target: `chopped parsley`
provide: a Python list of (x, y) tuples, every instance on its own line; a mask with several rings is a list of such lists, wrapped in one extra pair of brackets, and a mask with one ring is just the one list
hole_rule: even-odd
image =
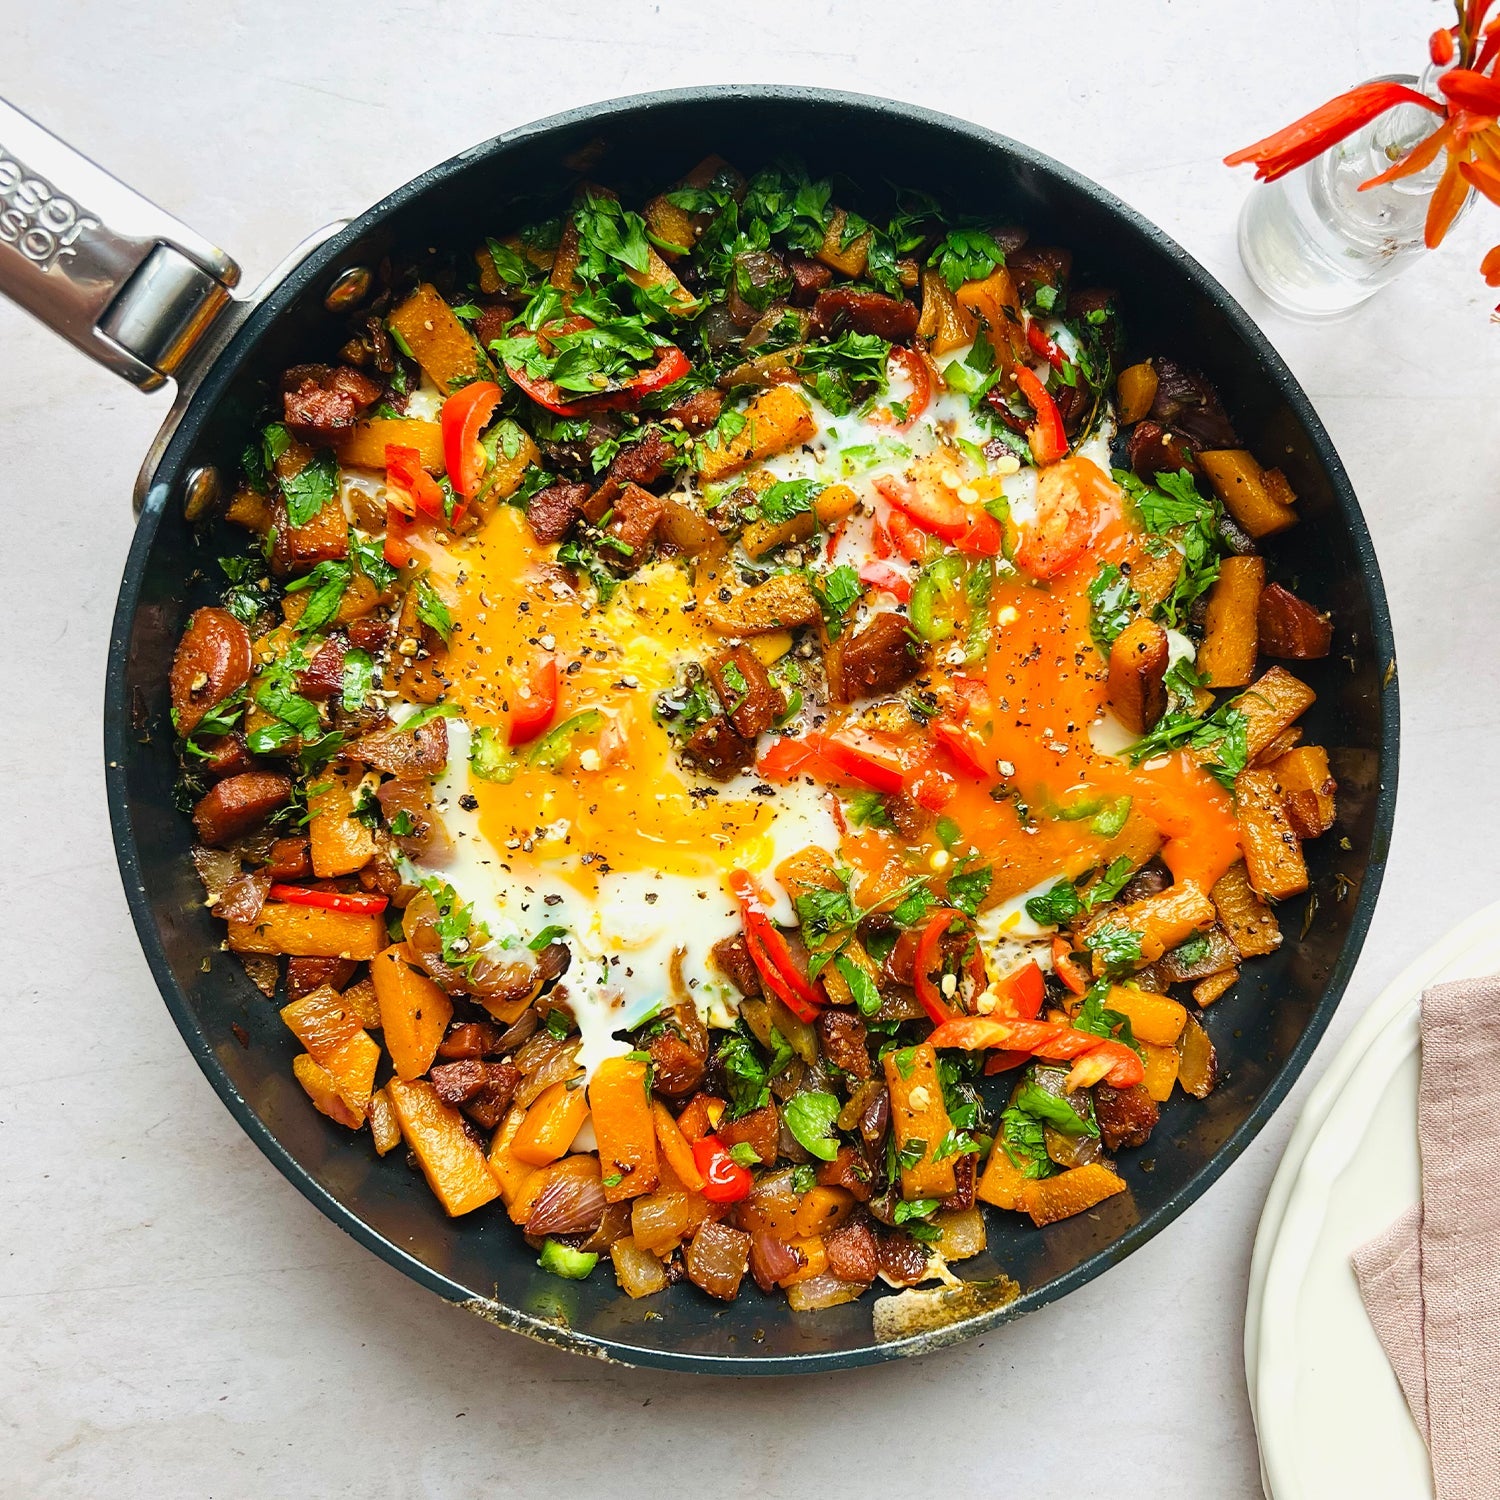
[(332, 450), (322, 450), (295, 475), (280, 480), (280, 486), (286, 503), (288, 522), (293, 528), (307, 525), (336, 494), (338, 486), (338, 464)]
[(837, 1155), (838, 1141), (834, 1131), (834, 1123), (841, 1107), (835, 1094), (818, 1091), (808, 1091), (794, 1096), (781, 1107), (782, 1119), (790, 1133), (805, 1150), (821, 1160), (830, 1161)]
[(1139, 604), (1139, 598), (1127, 579), (1116, 564), (1110, 563), (1102, 566), (1088, 586), (1091, 634), (1101, 654), (1107, 658), (1111, 645), (1123, 633)]

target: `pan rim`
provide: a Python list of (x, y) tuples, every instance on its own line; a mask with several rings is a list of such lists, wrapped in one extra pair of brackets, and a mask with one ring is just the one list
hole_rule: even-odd
[(1019, 142), (957, 117), (908, 103), (845, 91), (764, 84), (700, 86), (623, 96), (544, 117), (468, 148), (398, 187), (317, 248), (251, 312), (200, 383), (159, 465), (158, 476), (173, 474), (191, 452), (205, 419), (266, 329), (357, 240), (441, 181), (526, 139), (667, 105), (685, 106), (730, 100), (767, 104), (787, 101), (887, 115), (933, 127), (1013, 160), (1091, 199), (1148, 242), (1219, 308), (1304, 431), (1326, 474), (1354, 550), (1371, 614), (1373, 660), (1388, 662), (1380, 693), (1380, 781), (1375, 800), (1371, 852), (1337, 960), (1299, 1038), (1246, 1117), (1200, 1169), (1157, 1209), (1062, 1275), (1000, 1307), (931, 1332), (844, 1349), (778, 1356), (706, 1354), (646, 1347), (557, 1325), (463, 1287), (389, 1241), (324, 1188), (257, 1115), (220, 1063), (171, 970), (141, 876), (125, 771), (132, 731), (126, 696), (130, 633), (140, 599), (145, 563), (172, 494), (167, 482), (155, 483), (147, 496), (128, 555), (112, 624), (105, 683), (104, 728), (106, 787), (113, 840), (132, 920), (159, 992), (193, 1057), (242, 1129), (298, 1191), (344, 1231), (419, 1284), (492, 1323), (570, 1352), (626, 1364), (716, 1375), (788, 1375), (856, 1367), (924, 1353), (965, 1340), (1066, 1296), (1116, 1264), (1172, 1223), (1216, 1182), (1263, 1128), (1301, 1074), (1337, 1009), (1364, 944), (1387, 862), (1398, 780), (1399, 688), (1389, 609), (1374, 545), (1343, 463), (1304, 390), (1269, 340), (1219, 281), (1154, 223), (1082, 174)]

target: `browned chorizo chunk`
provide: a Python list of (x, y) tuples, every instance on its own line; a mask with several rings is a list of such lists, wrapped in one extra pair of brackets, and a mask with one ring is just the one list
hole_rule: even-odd
[(751, 957), (743, 934), (738, 933), (733, 936), (720, 940), (713, 945), (710, 951), (714, 964), (735, 986), (743, 996), (751, 998), (759, 997), (762, 991), (758, 972)]
[(586, 484), (557, 481), (532, 495), (526, 504), (526, 516), (539, 542), (549, 544), (561, 541), (583, 511), (590, 492)]
[(769, 1164), (777, 1159), (780, 1125), (778, 1111), (774, 1104), (768, 1103), (735, 1120), (721, 1120), (717, 1133), (727, 1147), (747, 1143), (762, 1163)]
[(511, 1062), (488, 1062), (469, 1059), (440, 1064), (431, 1068), (429, 1075), (435, 1091), (444, 1103), (461, 1109), (484, 1128), (493, 1129), (500, 1121), (520, 1080), (519, 1070)]
[(312, 877), (309, 839), (304, 836), (294, 836), (276, 840), (271, 846), (266, 870), (273, 880), (284, 882), (303, 880)]
[(621, 488), (612, 506), (601, 554), (618, 571), (631, 572), (649, 559), (650, 545), (663, 512), (662, 501), (636, 483), (626, 483)]
[(249, 752), (243, 735), (235, 732), (198, 742), (200, 748), (207, 752), (199, 767), (208, 778), (216, 780), (246, 772), (255, 768), (255, 761)]
[(712, 780), (727, 781), (753, 764), (755, 744), (740, 735), (726, 717), (718, 716), (701, 725), (683, 744), (681, 753), (686, 761)]
[(273, 506), (274, 541), (271, 560), (272, 572), (279, 577), (309, 569), (321, 561), (342, 559), (348, 556), (348, 525), (344, 510), (336, 497), (323, 505), (303, 526), (293, 526), (290, 522), (284, 498), (278, 497)]
[(790, 258), (789, 265), (793, 281), (792, 302), (798, 307), (811, 307), (819, 294), (831, 283), (833, 274), (832, 269), (823, 263), (794, 253)]
[(871, 1078), (872, 1070), (868, 1051), (866, 1027), (859, 1017), (845, 1011), (826, 1009), (819, 1014), (817, 1025), (820, 1047), (825, 1057), (833, 1064), (861, 1080)]
[(867, 1223), (851, 1220), (838, 1228), (825, 1240), (829, 1271), (843, 1281), (857, 1283), (872, 1283), (879, 1271), (875, 1237)]
[(859, 1202), (868, 1202), (872, 1194), (871, 1172), (865, 1159), (852, 1146), (841, 1146), (832, 1161), (820, 1163), (816, 1169), (816, 1178), (819, 1185), (844, 1188)]
[(1137, 1084), (1126, 1090), (1118, 1090), (1102, 1082), (1094, 1088), (1095, 1111), (1104, 1147), (1110, 1152), (1142, 1146), (1147, 1141), (1159, 1118), (1159, 1108), (1143, 1084)]
[(825, 289), (817, 295), (813, 310), (812, 331), (816, 335), (832, 336), (846, 329), (869, 335), (875, 335), (892, 343), (908, 343), (915, 337), (920, 311), (913, 302), (847, 286)]
[(925, 1248), (908, 1233), (900, 1230), (878, 1236), (876, 1240), (878, 1271), (897, 1287), (915, 1285), (927, 1275), (928, 1256)]
[(290, 368), (283, 377), (285, 423), (294, 435), (309, 443), (325, 443), (355, 424), (366, 409), (381, 397), (381, 387), (361, 372), (348, 366), (304, 365)]
[(1158, 357), (1152, 361), (1159, 381), (1149, 416), (1156, 422), (1183, 436), (1197, 449), (1233, 449), (1239, 447), (1239, 441), (1214, 387), (1206, 378), (1171, 359)]
[(1160, 472), (1175, 472), (1185, 468), (1197, 473), (1196, 450), (1184, 437), (1166, 429), (1158, 422), (1147, 420), (1137, 423), (1127, 440), (1127, 453), (1131, 468), (1139, 476), (1149, 479)]
[(707, 672), (731, 723), (739, 734), (751, 742), (770, 728), (786, 708), (785, 699), (755, 652), (745, 645), (740, 645), (707, 663)]
[(651, 1040), (649, 1050), (653, 1068), (653, 1088), (668, 1097), (679, 1097), (692, 1093), (701, 1084), (706, 1068), (706, 1056), (693, 1048), (671, 1029), (666, 1029)]
[(343, 638), (335, 636), (328, 638), (313, 656), (307, 667), (297, 676), (297, 690), (302, 696), (318, 701), (329, 699), (341, 691), (344, 671), (344, 659), (348, 644)]
[(445, 719), (437, 718), (424, 723), (414, 730), (399, 728), (378, 731), (362, 737), (343, 751), (347, 757), (392, 775), (407, 779), (438, 774), (446, 765), (448, 756), (448, 735)]
[(474, 326), (474, 334), (481, 347), (487, 351), (491, 342), (503, 336), (506, 326), (515, 316), (514, 310), (508, 303), (498, 302), (483, 308)]
[(501, 1028), (489, 1022), (464, 1022), (452, 1027), (438, 1047), (438, 1056), (447, 1061), (481, 1059), (500, 1051)]
[(842, 697), (845, 701), (892, 692), (918, 674), (922, 660), (921, 650), (911, 636), (905, 616), (892, 612), (874, 615), (842, 645), (840, 664)]
[(1060, 294), (1065, 291), (1072, 264), (1071, 252), (1063, 248), (1050, 246), (1025, 246), (1006, 253), (1006, 264), (1021, 300), (1028, 305), (1036, 305), (1038, 292), (1045, 286)]
[(942, 1207), (946, 1210), (966, 1210), (974, 1207), (977, 1181), (977, 1159), (974, 1153), (962, 1153), (953, 1158), (956, 1184), (955, 1191), (942, 1200)]
[(207, 606), (193, 613), (177, 647), (169, 677), (170, 699), (174, 724), (179, 734), (189, 736), (208, 711), (248, 682), (253, 666), (250, 636), (244, 625), (226, 610)]
[(287, 964), (286, 985), (288, 997), (294, 1001), (326, 985), (342, 992), (352, 979), (357, 966), (354, 960), (340, 958), (316, 957), (290, 957)]
[(684, 1252), (684, 1261), (689, 1279), (709, 1295), (724, 1301), (734, 1301), (749, 1263), (751, 1235), (720, 1223), (709, 1220), (700, 1226)]
[(672, 466), (678, 455), (677, 450), (668, 440), (659, 426), (653, 425), (645, 428), (637, 439), (621, 445), (608, 470), (608, 477), (623, 486), (630, 483), (646, 486), (656, 483)]
[(348, 623), (347, 632), (350, 645), (372, 653), (378, 652), (386, 645), (390, 634), (390, 625), (388, 621), (375, 616), (367, 616)]
[(724, 398), (722, 393), (711, 387), (686, 396), (680, 397), (667, 408), (665, 413), (666, 419), (679, 421), (687, 432), (696, 435), (706, 431), (718, 421), (722, 408)]
[(1265, 587), (1260, 594), (1257, 612), (1259, 650), (1266, 656), (1283, 659), (1315, 659), (1327, 656), (1332, 646), (1332, 619), (1278, 584), (1273, 583)]
[(192, 817), (202, 843), (212, 846), (224, 846), (252, 828), (291, 800), (292, 784), (288, 776), (269, 772), (248, 772), (219, 782), (196, 804)]

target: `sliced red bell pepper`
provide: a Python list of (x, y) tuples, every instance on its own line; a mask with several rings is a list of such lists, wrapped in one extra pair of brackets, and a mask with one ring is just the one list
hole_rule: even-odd
[(1061, 936), (1055, 936), (1051, 946), (1054, 972), (1071, 993), (1082, 996), (1089, 987), (1089, 978), (1073, 959), (1071, 941)]
[(814, 1022), (822, 1007), (822, 997), (797, 964), (785, 938), (770, 917), (764, 895), (748, 872), (734, 870), (729, 877), (730, 888), (740, 907), (747, 949), (765, 986), (787, 1006), (799, 1020)]
[(388, 444), (385, 449), (387, 500), (408, 517), (421, 513), (441, 522), (446, 520), (443, 490), (423, 468), (418, 449), (404, 445)]
[(859, 580), (869, 586), (890, 594), (900, 603), (908, 603), (912, 594), (912, 584), (909, 578), (887, 562), (871, 561), (862, 565), (859, 570)]
[(926, 559), (928, 542), (924, 533), (918, 530), (909, 518), (899, 510), (892, 510), (888, 521), (889, 535), (896, 551), (909, 562), (920, 562)]
[[(914, 960), (913, 982), (915, 995), (935, 1025), (942, 1025), (962, 1013), (945, 998), (938, 984), (933, 984), (932, 973), (942, 971), (942, 941), (959, 924), (973, 930), (973, 920), (955, 909), (941, 908), (929, 917), (920, 934)], [(965, 970), (978, 989), (983, 989), (987, 981), (983, 957), (974, 938), (965, 957)]]
[(1014, 375), (1017, 386), (1036, 414), (1036, 420), (1027, 433), (1033, 457), (1038, 465), (1045, 465), (1056, 461), (1066, 454), (1068, 446), (1062, 415), (1055, 400), (1046, 390), (1038, 376), (1027, 366), (1023, 364), (1015, 366)]
[(899, 367), (913, 387), (911, 396), (904, 403), (906, 415), (903, 420), (891, 407), (879, 409), (874, 415), (875, 421), (904, 433), (917, 421), (930, 403), (932, 391), (931, 370), (924, 355), (918, 349), (897, 345), (890, 352), (889, 363)]
[(709, 1134), (692, 1143), (692, 1151), (694, 1162), (703, 1178), (702, 1196), (711, 1203), (731, 1203), (740, 1201), (749, 1196), (753, 1186), (753, 1178), (749, 1169), (735, 1161), (717, 1135)]
[(940, 720), (932, 725), (933, 736), (949, 753), (966, 774), (984, 778), (993, 778), (995, 774), (995, 760), (984, 740), (972, 727), (947, 720)]
[(897, 512), (904, 514), (920, 529), (950, 542), (959, 550), (976, 555), (991, 556), (999, 554), (1003, 544), (1003, 530), (999, 522), (981, 507), (965, 505), (954, 493), (934, 487), (919, 488), (889, 475), (875, 480), (875, 488)]
[(893, 748), (882, 744), (865, 735), (838, 736), (815, 732), (806, 736), (805, 742), (817, 756), (835, 767), (843, 776), (860, 782), (879, 792), (892, 793), (903, 791), (910, 769), (907, 764)]
[(548, 728), (556, 714), (558, 703), (559, 672), (556, 659), (550, 656), (534, 672), (529, 685), (529, 696), (523, 698), (518, 694), (510, 699), (509, 744), (514, 747), (531, 741)]
[(973, 1051), (1000, 1048), (1054, 1061), (1073, 1061), (1087, 1054), (1109, 1064), (1101, 1077), (1114, 1088), (1127, 1089), (1142, 1081), (1145, 1068), (1136, 1053), (1122, 1043), (1073, 1028), (1065, 1022), (1007, 1020), (962, 1016), (942, 1022), (927, 1039), (936, 1048), (955, 1048)]
[(441, 421), (445, 460), (449, 478), (459, 495), (469, 499), (477, 492), (485, 470), (485, 454), (479, 442), (480, 434), (491, 418), (502, 396), (501, 388), (492, 381), (476, 381), (459, 389), (447, 398), (442, 408)]
[(268, 890), (268, 899), (291, 904), (337, 911), (376, 914), (384, 911), (389, 904), (388, 896), (377, 894), (336, 892), (286, 884), (273, 883)]
[(892, 544), (890, 535), (886, 528), (879, 520), (872, 522), (871, 541), (871, 549), (876, 559), (888, 559), (892, 554)]
[(1022, 1020), (1034, 1020), (1039, 1013), (1045, 998), (1045, 980), (1040, 966), (1033, 960), (1026, 963), (1003, 979), (999, 985), (1002, 1006), (1006, 1007), (1006, 1014)]
[(1067, 362), (1066, 357), (1055, 341), (1047, 335), (1038, 322), (1032, 320), (1027, 323), (1026, 333), (1028, 344), (1034, 352), (1047, 360), (1056, 369), (1062, 369)]
[(787, 781), (801, 775), (808, 775), (821, 782), (833, 782), (841, 779), (839, 768), (826, 760), (804, 740), (789, 737), (775, 740), (758, 761), (756, 768), (759, 775), (767, 781)]

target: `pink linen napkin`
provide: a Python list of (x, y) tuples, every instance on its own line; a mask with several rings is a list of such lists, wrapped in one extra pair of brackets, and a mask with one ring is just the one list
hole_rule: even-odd
[(1500, 1500), (1500, 976), (1434, 986), (1422, 998), (1422, 1066), (1417, 1125), (1422, 1159), (1422, 1202), (1351, 1256), (1365, 1306), (1429, 1449), (1438, 1500)]

